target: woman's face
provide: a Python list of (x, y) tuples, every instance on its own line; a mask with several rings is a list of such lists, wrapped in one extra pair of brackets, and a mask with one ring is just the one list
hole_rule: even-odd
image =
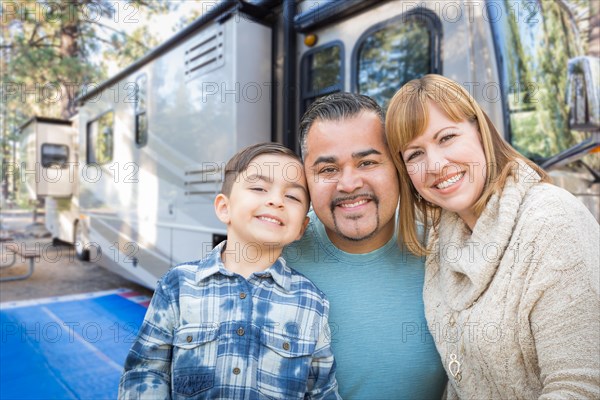
[(434, 103), (428, 101), (429, 122), (423, 134), (413, 139), (402, 153), (402, 157), (411, 180), (416, 189), (424, 199), (444, 209), (457, 213), (469, 227), (473, 228), (477, 219), (476, 215), (473, 211), (473, 206), (482, 194), (485, 182), (486, 161), (476, 122), (461, 121), (457, 123), (453, 121)]

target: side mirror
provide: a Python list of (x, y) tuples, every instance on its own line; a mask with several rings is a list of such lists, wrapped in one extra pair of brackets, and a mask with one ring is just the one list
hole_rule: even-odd
[(569, 125), (572, 130), (583, 131), (596, 131), (600, 130), (600, 57), (582, 56), (570, 59), (568, 63), (567, 101), (569, 106)]

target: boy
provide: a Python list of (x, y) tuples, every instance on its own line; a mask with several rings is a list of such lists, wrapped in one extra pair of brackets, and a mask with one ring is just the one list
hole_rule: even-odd
[(204, 260), (177, 266), (168, 272), (158, 284), (137, 339), (127, 357), (119, 389), (120, 399), (147, 398), (257, 399), (262, 398), (290, 399), (315, 398), (338, 399), (334, 359), (329, 345), (328, 318), (329, 304), (323, 293), (302, 275), (290, 269), (280, 255), (284, 246), (300, 238), (308, 222), (309, 197), (301, 160), (290, 150), (276, 143), (264, 143), (247, 147), (238, 153), (227, 163), (221, 192), (216, 198), (214, 204), (217, 217), (227, 225), (227, 241), (218, 245)]

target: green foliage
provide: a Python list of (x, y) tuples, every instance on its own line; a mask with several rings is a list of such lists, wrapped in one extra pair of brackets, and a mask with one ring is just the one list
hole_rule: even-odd
[(148, 26), (144, 25), (127, 35), (123, 35), (116, 33), (112, 33), (110, 40), (112, 46), (108, 48), (104, 55), (106, 59), (112, 62), (116, 62), (119, 67), (125, 67), (146, 54), (151, 49), (160, 44), (157, 38), (149, 31)]
[[(97, 82), (106, 78), (107, 61), (117, 61), (119, 68), (128, 65), (158, 43), (142, 22), (144, 17), (163, 14), (177, 7), (179, 3), (175, 3), (164, 0), (136, 0), (119, 2), (106, 0), (37, 0), (26, 2), (5, 3), (0, 9), (2, 24), (0, 47), (2, 54), (1, 66), (2, 82), (2, 105), (5, 109), (2, 118), (6, 134), (32, 115), (42, 115), (47, 117), (68, 118), (75, 113), (74, 101), (80, 88), (90, 82)], [(136, 25), (134, 29), (122, 30), (123, 21)], [(97, 54), (100, 49), (106, 49), (100, 60)]]
[[(11, 150), (10, 142), (16, 140), (17, 128), (34, 115), (67, 119), (74, 115), (76, 108), (75, 100), (81, 87), (107, 79), (107, 62), (116, 62), (121, 69), (143, 55), (158, 43), (143, 22), (147, 18), (164, 14), (177, 8), (180, 3), (163, 0), (130, 0), (126, 1), (104, 0), (35, 0), (19, 1), (1, 0), (0, 5), (0, 73), (2, 81), (0, 89), (0, 158), (8, 161)], [(97, 54), (104, 49), (102, 56)]]

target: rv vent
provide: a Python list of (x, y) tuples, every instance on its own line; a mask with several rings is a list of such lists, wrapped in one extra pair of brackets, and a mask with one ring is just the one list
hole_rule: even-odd
[(222, 182), (222, 169), (220, 165), (216, 163), (207, 163), (206, 165), (196, 166), (186, 168), (184, 174), (184, 187), (185, 197), (189, 199), (197, 196), (206, 195), (214, 195), (220, 191)]
[(204, 32), (191, 40), (185, 50), (185, 77), (186, 81), (194, 79), (201, 75), (214, 70), (223, 66), (225, 61), (224, 56), (224, 30), (222, 24)]

